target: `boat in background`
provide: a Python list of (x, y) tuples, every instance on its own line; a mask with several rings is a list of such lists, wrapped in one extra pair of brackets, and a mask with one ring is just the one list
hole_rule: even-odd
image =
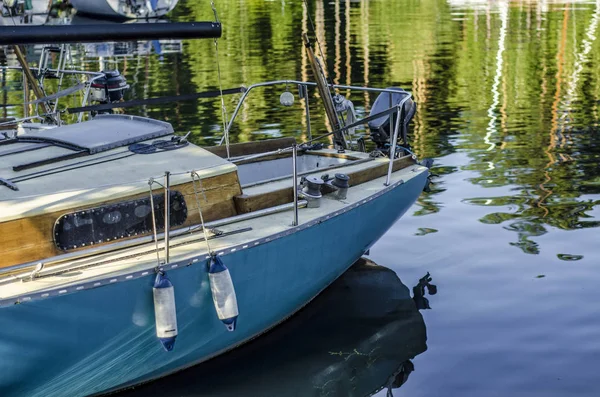
[(47, 21), (49, 12), (49, 6), (48, 1), (42, 0), (33, 1), (13, 0), (0, 0), (0, 26), (30, 25), (28, 24), (37, 25), (43, 24)]
[[(0, 137), (0, 324), (11, 324), (0, 329), (0, 396), (82, 396), (130, 388), (174, 373), (224, 353), (264, 333), (297, 312), (346, 271), (413, 205), (428, 182), (429, 169), (419, 163), (408, 145), (409, 125), (416, 109), (409, 93), (398, 88), (373, 88), (328, 84), (308, 37), (302, 39), (317, 81), (278, 80), (232, 89), (200, 93), (167, 100), (241, 96), (231, 117), (225, 122), (222, 145), (200, 148), (164, 121), (109, 112), (146, 103), (160, 103), (160, 98), (122, 101), (126, 82), (118, 73), (70, 71), (88, 76), (85, 82), (46, 96), (37, 75), (28, 67), (17, 45), (15, 53), (36, 98), (27, 101), (34, 113), (27, 118), (0, 124), (17, 126)], [(230, 145), (229, 134), (239, 112), (256, 88), (285, 86), (279, 100), (287, 111), (298, 98), (305, 103), (306, 137), (298, 141), (293, 137)], [(0, 42), (31, 43), (39, 38), (94, 42), (101, 31), (103, 38), (156, 38), (157, 32), (172, 29), (176, 38), (220, 36), (220, 23), (196, 22), (170, 25), (116, 25), (110, 32), (101, 26), (78, 27), (60, 26), (0, 29)], [(315, 88), (321, 99), (332, 131), (312, 136), (308, 101)], [(63, 123), (64, 112), (55, 107), (59, 97), (84, 90), (84, 105), (67, 111), (90, 117), (72, 124)], [(332, 90), (378, 94), (368, 117), (357, 120), (352, 102)], [(35, 119), (42, 128), (22, 128)], [(356, 132), (356, 128), (367, 126), (368, 137)], [(288, 87), (298, 87), (297, 95)]]
[(377, 264), (366, 258), (362, 258), (304, 309), (272, 331), (233, 351), (169, 377), (120, 393), (116, 397), (143, 397), (153, 395), (165, 397), (206, 395), (224, 397), (244, 395), (248, 397), (279, 396), (338, 396), (353, 397), (373, 395), (382, 389), (392, 390), (401, 387), (414, 369), (412, 359), (427, 350), (426, 325), (409, 290), (392, 270)]
[(70, 0), (70, 2), (76, 9), (78, 13), (99, 16), (104, 18), (131, 19), (137, 19), (158, 18), (163, 16), (170, 12), (177, 4), (179, 0)]

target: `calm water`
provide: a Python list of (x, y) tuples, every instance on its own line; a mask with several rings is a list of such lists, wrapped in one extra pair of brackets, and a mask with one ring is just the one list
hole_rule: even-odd
[[(416, 311), (406, 289), (390, 272), (380, 268), (360, 283), (355, 272), (345, 277), (352, 294), (338, 285), (290, 324), (251, 345), (177, 378), (175, 395), (270, 395), (355, 395), (367, 395), (394, 380), (409, 358), (416, 369), (402, 386), (392, 391), (397, 396), (600, 396), (597, 372), (600, 362), (600, 166), (599, 102), (600, 98), (600, 1), (458, 1), (427, 0), (311, 1), (307, 12), (300, 1), (220, 0), (216, 4), (226, 31), (218, 45), (223, 89), (274, 79), (312, 79), (299, 36), (314, 22), (332, 81), (342, 84), (396, 86), (411, 90), (420, 107), (414, 122), (412, 145), (419, 156), (435, 158), (433, 188), (370, 250), (373, 261), (394, 271), (409, 289), (429, 270), (441, 292), (429, 298), (433, 310)], [(132, 83), (131, 98), (190, 93), (219, 87), (213, 43), (208, 41), (184, 42), (181, 52), (159, 54), (76, 58), (86, 68), (118, 67)], [(232, 136), (234, 142), (289, 135), (305, 137), (302, 105), (281, 109), (277, 97), (286, 87), (257, 91), (242, 110)], [(136, 113), (169, 120), (181, 132), (192, 131), (196, 143), (213, 144), (221, 135), (220, 103), (211, 99), (152, 108), (135, 108)], [(209, 2), (188, 1), (178, 5), (173, 20), (211, 19)], [(365, 112), (376, 97), (351, 96), (359, 112)], [(17, 83), (12, 91), (5, 90), (4, 103), (18, 103)], [(314, 115), (313, 130), (324, 129), (324, 118)], [(341, 309), (339, 323), (323, 314)], [(6, 115), (19, 115), (22, 109), (9, 106)], [(237, 97), (225, 100), (230, 115)], [(165, 397), (165, 382), (153, 386)], [(317, 110), (317, 98), (313, 96), (311, 107)]]

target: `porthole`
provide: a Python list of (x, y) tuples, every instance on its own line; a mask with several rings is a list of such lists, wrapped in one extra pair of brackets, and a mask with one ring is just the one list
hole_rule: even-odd
[(104, 224), (110, 225), (113, 224), (120, 222), (122, 217), (120, 211), (110, 211), (105, 214), (102, 219)]
[[(54, 228), (54, 235), (55, 245), (62, 250), (69, 250), (81, 247), (122, 239), (127, 237), (144, 235), (152, 233), (152, 210), (149, 197), (140, 199), (108, 204), (76, 212), (66, 214), (57, 219)], [(183, 195), (175, 190), (170, 192), (170, 226), (174, 227), (183, 224), (187, 218), (187, 208)], [(153, 196), (157, 229), (164, 230), (164, 194), (158, 194)]]

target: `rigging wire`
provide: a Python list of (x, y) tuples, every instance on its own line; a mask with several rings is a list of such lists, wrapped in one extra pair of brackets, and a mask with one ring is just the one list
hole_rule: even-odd
[(209, 239), (206, 228), (205, 224), (198, 194), (198, 191), (196, 187), (196, 177), (198, 178), (198, 182), (203, 196), (205, 201), (207, 202), (207, 200), (205, 192), (200, 175), (196, 171), (192, 171), (191, 174), (192, 180), (192, 184), (194, 192), (197, 208), (198, 210), (203, 232), (209, 255), (213, 254), (209, 243)]
[[(218, 81), (221, 101), (221, 107), (223, 127), (224, 134), (227, 154), (227, 159), (231, 158), (230, 157), (229, 136), (229, 132), (227, 128), (227, 110), (225, 104), (223, 93), (221, 78), (221, 74), (219, 58), (218, 47), (218, 39), (216, 38), (214, 39), (217, 68)], [(211, 7), (213, 11), (215, 19), (215, 22), (219, 22), (218, 16), (214, 0), (211, 0)]]
[(153, 233), (154, 240), (157, 259), (157, 264), (156, 269), (157, 273), (161, 264), (160, 261), (159, 249), (158, 245), (157, 230), (156, 222), (155, 211), (153, 196), (153, 184), (157, 182), (151, 177), (148, 182), (150, 194), (151, 211), (152, 215)]

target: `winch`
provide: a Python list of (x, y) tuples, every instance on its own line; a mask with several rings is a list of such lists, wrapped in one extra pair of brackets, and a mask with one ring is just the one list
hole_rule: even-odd
[(346, 199), (349, 186), (349, 182), (350, 178), (348, 175), (341, 173), (336, 173), (334, 180), (330, 183), (337, 188), (335, 195), (336, 198), (342, 200)]
[(313, 176), (304, 178), (304, 186), (302, 190), (302, 194), (306, 197), (307, 201), (307, 208), (316, 208), (320, 207), (320, 201), (322, 197), (321, 187), (325, 182), (321, 179)]

